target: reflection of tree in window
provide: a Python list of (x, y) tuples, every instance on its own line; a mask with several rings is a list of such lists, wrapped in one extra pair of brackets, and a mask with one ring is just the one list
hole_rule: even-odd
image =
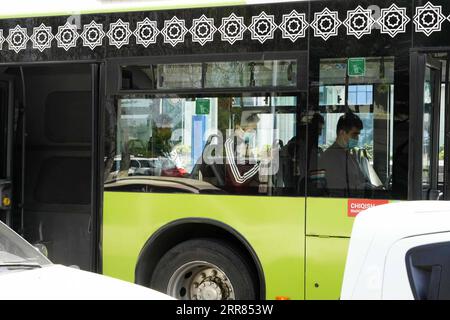
[(172, 134), (172, 121), (171, 117), (165, 114), (161, 114), (155, 118), (152, 127), (152, 135), (149, 141), (149, 149), (153, 157), (164, 156), (168, 154), (171, 150), (171, 146), (170, 141)]

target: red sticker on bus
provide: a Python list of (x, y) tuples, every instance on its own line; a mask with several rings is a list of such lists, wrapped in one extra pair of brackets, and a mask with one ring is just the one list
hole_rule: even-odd
[(388, 200), (381, 200), (359, 199), (348, 199), (348, 216), (351, 217), (356, 217), (360, 212), (375, 206), (386, 204), (390, 203), (389, 202)]

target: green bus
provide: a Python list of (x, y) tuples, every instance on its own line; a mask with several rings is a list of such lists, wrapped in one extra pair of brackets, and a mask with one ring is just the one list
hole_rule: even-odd
[(240, 1), (207, 7), (193, 3), (187, 8), (141, 8), (44, 15), (7, 16), (0, 19), (0, 218), (31, 242), (47, 250), (50, 260), (148, 286), (182, 299), (338, 299), (353, 220), (362, 209), (394, 201), (425, 199), (449, 200), (449, 104), (450, 2), (442, 0), (346, 0), (251, 3)]

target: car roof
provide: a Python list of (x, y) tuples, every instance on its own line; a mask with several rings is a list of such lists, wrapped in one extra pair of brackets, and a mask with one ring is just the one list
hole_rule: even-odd
[(376, 206), (360, 213), (356, 218), (355, 225), (358, 224), (364, 234), (372, 234), (375, 232), (379, 235), (383, 234), (385, 239), (393, 239), (397, 240), (402, 238), (424, 234), (439, 232), (446, 232), (450, 231), (450, 201), (428, 201), (409, 201), (392, 203), (380, 206)]
[(105, 187), (110, 188), (137, 184), (153, 186), (164, 187), (174, 187), (182, 189), (187, 190), (194, 193), (200, 193), (203, 191), (212, 191), (221, 192), (222, 190), (207, 182), (193, 179), (176, 177), (156, 176), (130, 176), (128, 177), (120, 178), (105, 184)]

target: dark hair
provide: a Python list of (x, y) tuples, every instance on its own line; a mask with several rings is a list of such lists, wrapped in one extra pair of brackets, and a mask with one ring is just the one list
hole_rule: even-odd
[(320, 113), (314, 113), (314, 114), (311, 119), (311, 126), (318, 126), (319, 124), (323, 124), (325, 123), (324, 118)]
[[(257, 113), (252, 113), (248, 115), (243, 116), (245, 117), (244, 118), (245, 123), (258, 123), (260, 120), (259, 115), (258, 117)], [(235, 113), (234, 116), (234, 123), (235, 127), (236, 125), (241, 126), (242, 124), (242, 113)]]
[(246, 119), (246, 122), (249, 123), (258, 123), (260, 120), (259, 116), (255, 113), (250, 114)]
[(358, 128), (356, 129), (362, 130), (363, 128), (363, 124), (360, 118), (355, 114), (351, 112), (347, 112), (339, 118), (337, 125), (336, 132), (338, 136), (340, 130), (345, 130), (343, 131), (348, 132), (353, 128)]

